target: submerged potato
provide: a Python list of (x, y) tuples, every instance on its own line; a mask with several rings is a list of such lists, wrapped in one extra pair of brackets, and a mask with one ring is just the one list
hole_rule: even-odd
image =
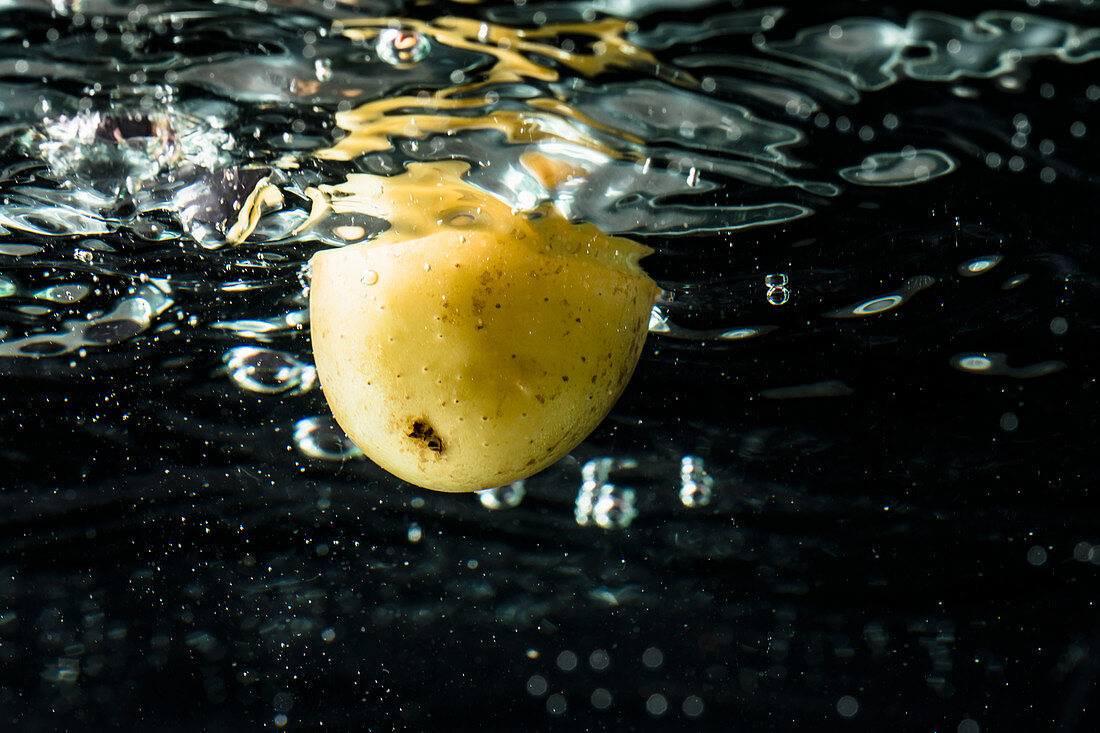
[[(532, 219), (478, 206), (429, 231), (405, 238), (399, 225), (375, 241), (320, 252), (313, 258), (310, 303), (314, 355), (324, 393), (339, 424), (368, 457), (399, 478), (426, 488), (443, 491), (470, 491), (508, 483), (530, 475), (556, 461), (588, 435), (612, 407), (635, 367), (647, 332), (649, 313), (659, 290), (636, 263), (648, 250), (628, 240), (604, 236), (594, 226), (571, 224), (549, 207)], [(507, 213), (505, 222), (486, 216)]]

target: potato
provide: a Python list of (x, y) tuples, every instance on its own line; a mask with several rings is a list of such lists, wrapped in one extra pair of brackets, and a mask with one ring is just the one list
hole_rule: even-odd
[(659, 290), (637, 263), (650, 250), (628, 240), (606, 236), (590, 224), (572, 224), (549, 205), (529, 214), (519, 213), (458, 177), (456, 168), (412, 168), (404, 176), (357, 181), (331, 200), (344, 208), (357, 191), (370, 199), (363, 208), (389, 217), (393, 227), (375, 240), (319, 252), (313, 257), (310, 305), (314, 355), (323, 391), (338, 423), (370, 459), (405, 481), (432, 490), (461, 492), (501, 485), (529, 476), (556, 461), (586, 437), (609, 411), (632, 375), (647, 333), (650, 312)]

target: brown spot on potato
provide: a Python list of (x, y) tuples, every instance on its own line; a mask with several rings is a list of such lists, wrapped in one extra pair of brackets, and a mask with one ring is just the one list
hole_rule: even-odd
[(423, 448), (437, 454), (442, 454), (445, 449), (444, 442), (429, 422), (423, 418), (418, 418), (413, 420), (406, 435), (413, 440)]

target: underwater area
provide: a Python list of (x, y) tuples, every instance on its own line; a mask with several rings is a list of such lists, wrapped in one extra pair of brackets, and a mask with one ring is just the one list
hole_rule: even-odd
[[(0, 728), (16, 731), (466, 730), (905, 731), (1100, 731), (1100, 526), (1096, 506), (1099, 387), (1100, 5), (1090, 0), (768, 3), (734, 0), (224, 0), (0, 0)], [(509, 217), (549, 210), (653, 249), (640, 264), (661, 288), (637, 369), (609, 416), (565, 458), (526, 480), (472, 494), (440, 494), (401, 482), (368, 460), (337, 426), (323, 396), (311, 347), (308, 261), (318, 251), (375, 239), (402, 218), (423, 229), (464, 225), (468, 211), (437, 221), (416, 206), (384, 217), (372, 198), (379, 181), (464, 187)]]

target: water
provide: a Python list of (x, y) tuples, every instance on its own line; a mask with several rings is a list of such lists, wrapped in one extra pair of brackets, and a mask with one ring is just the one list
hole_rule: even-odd
[[(936, 731), (1095, 730), (1100, 539), (1091, 502), (1097, 423), (1096, 125), (1100, 94), (1100, 22), (1091, 1), (875, 7), (850, 2), (815, 8), (645, 0), (413, 5), (394, 1), (198, 4), (9, 0), (0, 6), (0, 429), (4, 462), (0, 517), (0, 706), (13, 729), (441, 729), (863, 730), (889, 725)], [(309, 348), (306, 263), (314, 251), (371, 237), (386, 227), (365, 194), (375, 177), (400, 175), (410, 162), (471, 168), (465, 177), (520, 212), (551, 201), (564, 213), (654, 248), (644, 265), (663, 288), (636, 377), (604, 425), (566, 459), (541, 475), (479, 495), (445, 496), (402, 486), (366, 461), (334, 425), (319, 390)]]

